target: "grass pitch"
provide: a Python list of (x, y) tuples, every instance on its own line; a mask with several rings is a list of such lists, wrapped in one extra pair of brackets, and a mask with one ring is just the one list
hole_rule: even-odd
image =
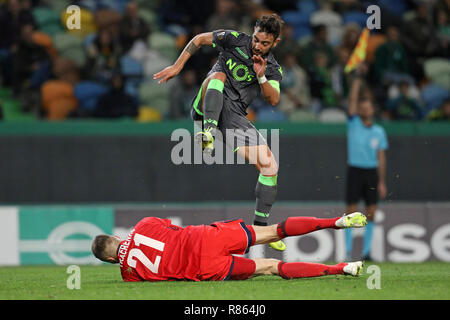
[(391, 263), (375, 263), (380, 269), (380, 289), (368, 289), (367, 283), (371, 281), (372, 274), (367, 273), (367, 268), (373, 263), (366, 263), (361, 277), (339, 276), (285, 280), (275, 276), (264, 276), (242, 281), (208, 282), (187, 282), (183, 281), (150, 283), (151, 282), (133, 283), (122, 282), (118, 266), (103, 265), (99, 266), (81, 266), (81, 289), (68, 289), (66, 267), (62, 266), (39, 266), (5, 267), (0, 268), (0, 299), (5, 300), (70, 300), (86, 299), (107, 300), (119, 299), (132, 300), (142, 299), (153, 300), (262, 300), (349, 299), (416, 300), (450, 300), (450, 264), (441, 262), (395, 264)]

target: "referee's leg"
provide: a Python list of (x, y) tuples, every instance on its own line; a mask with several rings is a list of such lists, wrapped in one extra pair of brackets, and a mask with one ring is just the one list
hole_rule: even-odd
[(372, 246), (372, 242), (373, 234), (375, 213), (377, 208), (378, 200), (378, 173), (376, 168), (367, 172), (366, 179), (365, 187), (364, 198), (366, 205), (366, 213), (368, 221), (364, 231), (362, 256), (364, 260), (371, 260), (370, 254)]

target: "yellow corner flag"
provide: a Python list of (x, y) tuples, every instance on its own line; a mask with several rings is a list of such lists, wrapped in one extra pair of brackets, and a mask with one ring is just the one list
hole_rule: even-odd
[(356, 46), (351, 55), (345, 67), (344, 72), (348, 73), (355, 69), (359, 64), (365, 60), (369, 37), (370, 36), (370, 32), (368, 28), (366, 28), (362, 31)]

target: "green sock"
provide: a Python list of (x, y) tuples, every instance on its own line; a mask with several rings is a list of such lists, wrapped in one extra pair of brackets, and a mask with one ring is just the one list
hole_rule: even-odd
[(219, 118), (222, 110), (223, 104), (223, 93), (224, 83), (217, 79), (211, 79), (207, 86), (207, 90), (205, 94), (204, 103), (204, 119), (203, 123), (204, 125), (204, 129), (212, 128), (217, 130)]
[(264, 176), (260, 174), (256, 185), (255, 192), (256, 197), (255, 212), (254, 225), (261, 225), (265, 226), (268, 225), (268, 221), (273, 203), (275, 202), (277, 194), (277, 175), (273, 176)]

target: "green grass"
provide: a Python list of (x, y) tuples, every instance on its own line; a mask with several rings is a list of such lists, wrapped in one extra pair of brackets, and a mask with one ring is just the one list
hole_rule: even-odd
[(69, 290), (66, 285), (68, 275), (64, 266), (39, 266), (5, 267), (0, 268), (0, 299), (43, 299), (47, 300), (84, 299), (134, 299), (177, 300), (285, 300), (312, 299), (408, 299), (433, 299), (446, 300), (450, 299), (450, 264), (442, 262), (428, 262), (417, 264), (410, 263), (406, 264), (378, 263), (381, 271), (381, 289), (368, 289), (366, 283), (370, 276), (365, 269), (371, 264), (367, 262), (362, 276), (358, 278), (346, 276), (329, 276), (316, 278), (285, 280), (275, 276), (258, 277), (244, 281), (208, 282), (187, 282), (181, 281), (152, 283), (148, 282), (134, 283), (122, 282), (118, 266), (81, 266), (81, 289)]

